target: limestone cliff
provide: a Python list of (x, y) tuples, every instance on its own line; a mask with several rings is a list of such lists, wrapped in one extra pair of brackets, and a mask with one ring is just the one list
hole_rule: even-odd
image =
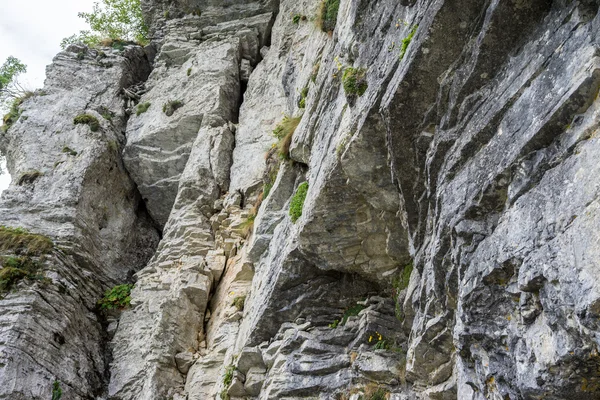
[[(237, 0), (142, 0), (143, 10), (153, 38), (150, 46), (94, 49), (73, 45), (58, 55), (48, 69), (45, 87), (21, 105), (19, 117), (0, 137), (13, 181), (0, 200), (0, 399), (202, 400), (207, 399), (461, 399), (600, 399), (600, 178), (600, 98), (600, 2), (593, 0)], [(97, 305), (107, 288), (135, 282), (127, 307), (107, 313)]]

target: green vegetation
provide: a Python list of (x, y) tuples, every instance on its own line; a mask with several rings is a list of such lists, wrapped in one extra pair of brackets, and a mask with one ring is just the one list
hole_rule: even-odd
[(335, 329), (339, 326), (340, 321), (336, 319), (337, 320), (333, 320), (335, 321), (327, 326), (330, 328)]
[(235, 372), (236, 368), (233, 364), (232, 364), (227, 367), (226, 366), (225, 374), (223, 379), (223, 383), (224, 389), (221, 391), (220, 396), (221, 400), (229, 400), (229, 396), (227, 392), (231, 384), (232, 384), (234, 372)]
[(115, 115), (114, 113), (107, 108), (103, 106), (97, 111), (100, 113), (100, 114), (105, 120), (112, 121), (112, 119)]
[(31, 257), (25, 255), (23, 256), (15, 256), (5, 257), (1, 259), (2, 265), (2, 269), (0, 269), (0, 293), (4, 294), (8, 292), (19, 282), (24, 279), (44, 279), (43, 275), (39, 274), (40, 267), (37, 262), (33, 261)]
[(300, 184), (296, 192), (292, 198), (290, 205), (289, 212), (291, 219), (294, 223), (302, 216), (303, 206), (305, 201), (309, 186), (307, 182), (302, 182), (304, 183)]
[(100, 124), (98, 120), (95, 116), (88, 114), (83, 113), (79, 115), (74, 118), (73, 122), (75, 125), (80, 124), (88, 125), (90, 128), (91, 132), (96, 132), (100, 128)]
[(404, 267), (399, 275), (393, 279), (392, 284), (394, 288), (395, 292), (396, 297), (399, 293), (399, 292), (407, 288), (409, 283), (411, 274), (413, 269), (412, 263)]
[(131, 289), (133, 288), (133, 284), (123, 284), (114, 287), (106, 291), (103, 298), (97, 302), (101, 310), (105, 310), (122, 309), (127, 308), (130, 304), (130, 299)]
[(400, 60), (402, 60), (410, 43), (418, 28), (418, 25), (415, 25), (412, 29), (408, 36), (402, 40), (401, 45), (399, 57)]
[(37, 180), (37, 179), (43, 175), (43, 173), (37, 170), (30, 170), (26, 172), (21, 174), (17, 180), (17, 185), (21, 186), (25, 184), (31, 184)]
[(301, 97), (300, 100), (298, 104), (299, 108), (304, 109), (306, 105), (306, 99), (308, 95), (309, 91), (309, 87), (307, 86), (306, 86), (302, 89), (301, 93)]
[(78, 153), (70, 148), (71, 147), (65, 146), (64, 146), (62, 150), (62, 153), (65, 153), (72, 156), (77, 156)]
[(382, 388), (378, 388), (368, 393), (365, 390), (365, 395), (364, 400), (386, 400), (389, 393), (386, 389)]
[(177, 100), (173, 100), (169, 101), (163, 105), (163, 112), (168, 116), (172, 116), (176, 110), (182, 107), (183, 107), (183, 103), (181, 101)]
[(52, 399), (50, 400), (60, 400), (62, 396), (62, 388), (61, 390), (59, 381), (54, 381), (53, 386), (52, 395)]
[(148, 110), (151, 105), (151, 103), (149, 102), (144, 102), (146, 103), (141, 103), (137, 105), (136, 110), (136, 115), (138, 116), (144, 113)]
[(307, 17), (303, 15), (299, 14), (295, 14), (292, 18), (292, 22), (295, 24), (299, 24), (300, 21), (306, 21), (307, 19)]
[(335, 28), (337, 22), (337, 18), (340, 0), (322, 0), (319, 13), (317, 17), (317, 25), (323, 32), (332, 33)]
[(9, 56), (6, 60), (0, 67), (0, 101), (4, 102), (7, 99), (14, 99), (22, 97), (26, 92), (18, 82), (18, 76), (27, 71), (27, 66), (15, 57)]
[(22, 104), (23, 100), (20, 98), (16, 98), (12, 102), (10, 107), (8, 113), (4, 115), (3, 120), (3, 124), (1, 128), (2, 132), (6, 133), (10, 127), (16, 123), (21, 115), (20, 105)]
[(345, 325), (349, 317), (357, 316), (360, 312), (366, 308), (365, 306), (360, 304), (357, 304), (353, 306), (346, 310), (342, 317), (341, 324), (341, 325)]
[(247, 296), (238, 296), (233, 299), (232, 306), (235, 306), (238, 311), (243, 311), (245, 303), (246, 297)]
[(188, 68), (187, 73), (188, 78), (190, 76), (192, 72), (192, 68), (190, 68), (192, 67)]
[(81, 12), (77, 15), (81, 18), (89, 25), (90, 30), (85, 30), (62, 40), (60, 46), (64, 49), (69, 45), (75, 43), (82, 43), (91, 47), (96, 47), (103, 44), (103, 40), (119, 41), (121, 45), (129, 41), (134, 41), (141, 45), (146, 45), (148, 42), (148, 29), (144, 21), (142, 13), (140, 0), (103, 0), (94, 3), (93, 11), (89, 13)]
[(300, 123), (301, 117), (292, 117), (284, 116), (283, 120), (277, 125), (273, 131), (273, 134), (279, 141), (277, 145), (278, 149), (278, 154), (280, 159), (289, 160), (289, 150), (294, 133), (299, 123)]
[(37, 234), (33, 234), (22, 228), (15, 228), (0, 226), (0, 252), (13, 252), (17, 254), (30, 255), (39, 255), (46, 254), (52, 251), (53, 247), (53, 243), (52, 240), (45, 236)]
[(342, 81), (345, 92), (347, 96), (360, 96), (364, 94), (368, 87), (366, 80), (366, 70), (349, 67), (345, 69), (343, 74)]

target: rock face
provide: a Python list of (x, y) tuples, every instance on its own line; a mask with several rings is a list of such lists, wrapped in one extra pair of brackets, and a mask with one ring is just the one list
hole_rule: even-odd
[[(44, 90), (22, 104), (20, 117), (1, 138), (14, 182), (2, 196), (0, 224), (46, 235), (55, 242), (52, 251), (31, 255), (47, 280), (23, 279), (4, 293), (0, 313), (0, 399), (51, 398), (54, 384), (62, 388), (62, 399), (160, 400), (247, 399), (600, 399), (598, 248), (600, 77), (600, 3), (590, 0), (474, 1), (418, 0), (143, 1), (141, 5), (154, 40), (147, 49), (129, 45), (123, 52), (72, 47), (55, 58)], [(136, 275), (129, 308), (107, 322), (94, 306), (104, 290)], [(1, 238), (3, 273), (25, 250)], [(99, 131), (72, 122), (82, 112), (98, 118)], [(133, 105), (124, 103), (122, 88), (145, 86)]]
[[(144, 50), (132, 46), (121, 52), (100, 52), (73, 45), (57, 56), (49, 69), (44, 89), (25, 101), (20, 119), (1, 138), (14, 181), (3, 194), (0, 204), (0, 225), (27, 229), (32, 232), (45, 235), (54, 242), (54, 248), (38, 259), (43, 273), (36, 279), (22, 280), (11, 293), (3, 293), (0, 317), (0, 399), (51, 399), (53, 383), (57, 381), (65, 399), (93, 398), (104, 391), (109, 360), (105, 345), (106, 335), (102, 319), (93, 312), (104, 290), (127, 280), (149, 260), (157, 245), (158, 237), (134, 184), (123, 165), (119, 152), (125, 140), (123, 132), (126, 120), (121, 88), (145, 80), (150, 70)], [(2, 235), (2, 271), (8, 271), (16, 258), (30, 256), (10, 235)], [(95, 131), (85, 124), (74, 124), (74, 118), (85, 113), (98, 121), (99, 127)], [(7, 276), (2, 275), (2, 283), (6, 284)]]

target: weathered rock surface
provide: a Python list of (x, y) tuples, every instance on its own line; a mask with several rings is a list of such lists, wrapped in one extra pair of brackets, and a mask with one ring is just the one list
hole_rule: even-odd
[[(43, 274), (48, 280), (34, 283), (26, 279), (0, 301), (0, 399), (47, 399), (52, 397), (52, 384), (59, 381), (63, 399), (88, 399), (103, 394), (108, 366), (104, 330), (94, 310), (105, 289), (124, 282), (147, 262), (157, 245), (158, 235), (145, 211), (141, 199), (120, 158), (120, 149), (125, 140), (123, 133), (126, 119), (121, 89), (146, 78), (150, 70), (145, 54), (140, 47), (129, 47), (121, 53), (107, 51), (103, 54), (83, 47), (72, 46), (57, 56), (50, 67), (44, 89), (25, 101), (20, 119), (2, 136), (1, 144), (6, 153), (11, 174), (15, 178), (9, 188), (3, 192), (0, 204), (0, 225), (24, 228), (47, 236), (55, 242), (55, 249), (41, 260)], [(74, 125), (73, 119), (84, 112), (98, 118), (100, 126), (95, 133), (86, 125)], [(2, 242), (3, 256), (24, 255), (19, 247)], [(9, 258), (2, 257), (3, 268), (8, 268)]]
[[(50, 71), (49, 85), (61, 93), (84, 83), (55, 78), (62, 64), (99, 74), (99, 87), (82, 88), (70, 103), (51, 93), (26, 101), (23, 115), (3, 139), (13, 177), (35, 169), (45, 173), (30, 183), (16, 184), (2, 196), (0, 222), (48, 234), (69, 251), (55, 253), (58, 275), (69, 273), (75, 295), (53, 314), (71, 317), (73, 341), (54, 347), (35, 346), (39, 368), (18, 349), (1, 370), (0, 399), (46, 395), (54, 378), (65, 383), (67, 399), (89, 398), (107, 384), (109, 399), (374, 399), (600, 399), (598, 251), (600, 76), (600, 4), (596, 1), (340, 0), (334, 31), (325, 34), (318, 26), (322, 1), (178, 1), (143, 0), (143, 8), (157, 54), (139, 104), (148, 109), (127, 119), (118, 93), (120, 88), (144, 80), (150, 72), (141, 49), (132, 47), (107, 59), (123, 76), (110, 75), (86, 56), (80, 63), (64, 52)], [(164, 236), (149, 263), (138, 274), (129, 309), (105, 330), (113, 338), (103, 351), (104, 331), (90, 311), (101, 290), (139, 269), (156, 242), (135, 187), (120, 163), (119, 151), (100, 152), (102, 140), (115, 140), (147, 209)], [(12, 333), (29, 326), (21, 304), (45, 304), (50, 288), (23, 285), (5, 298), (8, 312), (0, 311), (1, 331), (7, 349), (17, 349), (28, 341)], [(76, 109), (96, 111), (103, 105), (114, 113), (112, 122), (101, 120), (101, 132), (84, 136), (70, 124)], [(287, 116), (300, 120), (280, 160), (273, 130)], [(84, 361), (53, 376), (59, 359), (78, 356)], [(64, 146), (85, 149), (77, 160), (55, 149)], [(366, 82), (364, 93), (353, 93), (352, 72)], [(294, 222), (289, 210), (299, 202), (302, 213)], [(54, 132), (42, 143), (36, 129)], [(110, 380), (102, 373), (110, 352)], [(298, 200), (298, 188), (308, 186), (305, 200)]]

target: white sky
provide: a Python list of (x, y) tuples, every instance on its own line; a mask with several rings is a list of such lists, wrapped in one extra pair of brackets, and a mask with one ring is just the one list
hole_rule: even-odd
[[(20, 77), (19, 81), (28, 89), (42, 88), (45, 77), (45, 66), (51, 63), (52, 59), (60, 50), (60, 43), (62, 39), (87, 28), (84, 21), (77, 16), (78, 12), (88, 12), (92, 10), (94, 0), (0, 0), (0, 64), (4, 63), (7, 57), (12, 55), (27, 65), (28, 72)], [(0, 175), (0, 192), (6, 188), (10, 182), (10, 177), (6, 175)]]

